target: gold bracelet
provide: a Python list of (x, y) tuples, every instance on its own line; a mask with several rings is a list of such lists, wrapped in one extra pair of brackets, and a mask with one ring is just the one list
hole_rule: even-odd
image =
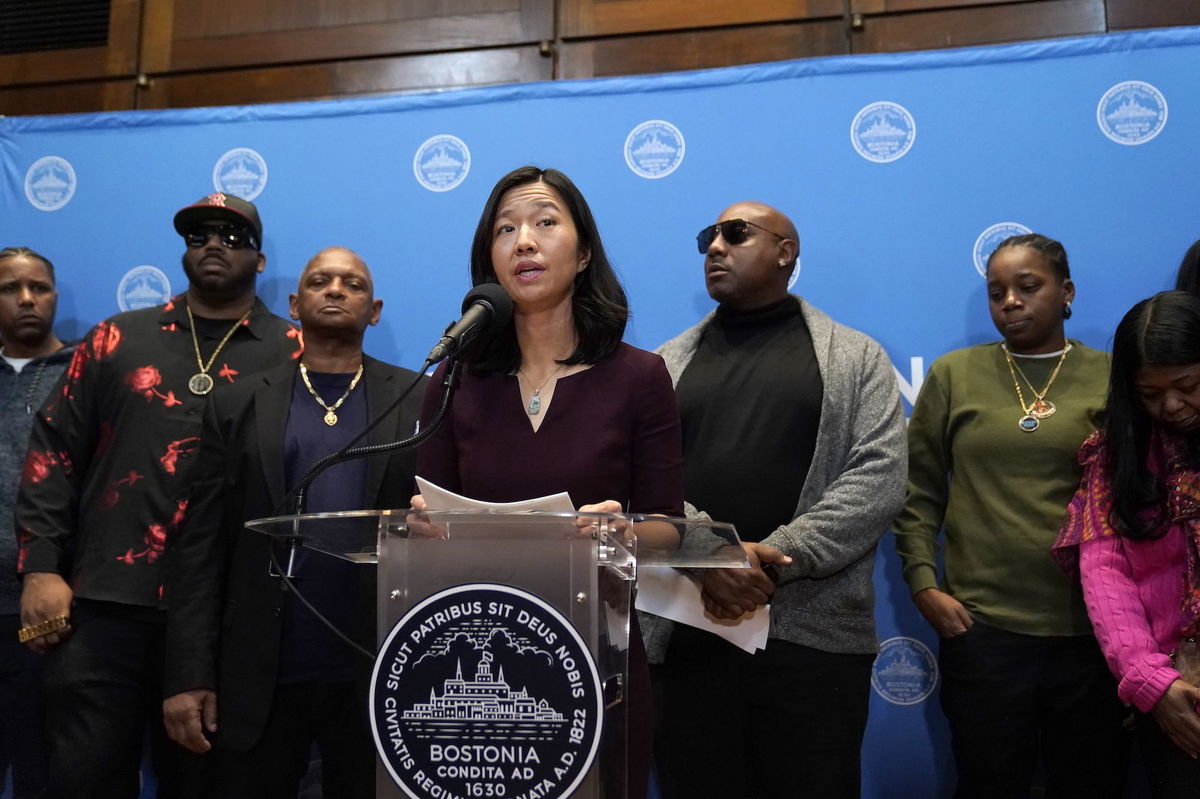
[(28, 625), (19, 629), (18, 636), (20, 642), (24, 643), (47, 634), (66, 628), (69, 624), (69, 618), (64, 614), (32, 625)]

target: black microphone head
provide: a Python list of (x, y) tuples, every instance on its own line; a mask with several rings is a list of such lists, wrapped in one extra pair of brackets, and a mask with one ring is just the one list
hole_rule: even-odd
[(492, 309), (492, 316), (488, 326), (488, 333), (493, 333), (506, 325), (511, 318), (513, 310), (513, 304), (509, 295), (498, 283), (480, 283), (471, 289), (464, 298), (461, 309), (464, 313), (473, 305), (477, 303), (484, 303)]

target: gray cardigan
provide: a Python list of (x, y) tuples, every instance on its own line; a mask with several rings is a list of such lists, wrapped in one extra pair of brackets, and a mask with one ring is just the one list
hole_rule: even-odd
[[(793, 557), (792, 564), (779, 569), (779, 586), (771, 602), (770, 636), (824, 651), (838, 653), (875, 653), (878, 647), (874, 622), (873, 564), (876, 544), (903, 504), (907, 473), (906, 427), (893, 367), (879, 344), (865, 334), (840, 324), (802, 299), (802, 309), (824, 384), (822, 411), (813, 459), (798, 501), (795, 518), (762, 541)], [(712, 318), (712, 314), (663, 345), (656, 351), (664, 358), (675, 386), (692, 358), (704, 328)], [(650, 662), (663, 662), (673, 623), (643, 613), (640, 619)], [(689, 516), (702, 513), (689, 506)]]

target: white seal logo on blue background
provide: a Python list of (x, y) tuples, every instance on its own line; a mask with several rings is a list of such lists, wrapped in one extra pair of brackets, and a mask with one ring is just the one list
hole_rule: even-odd
[(68, 204), (73, 197), (77, 184), (76, 174), (71, 164), (65, 159), (58, 156), (46, 156), (37, 160), (28, 170), (25, 177), (24, 186), (27, 199), (36, 209), (49, 212), (59, 210)]
[(932, 694), (938, 680), (938, 668), (936, 659), (930, 649), (919, 640), (907, 637), (894, 637), (881, 642), (879, 653), (873, 665), (871, 678), (873, 689), (885, 700), (896, 705), (912, 705), (922, 702)]
[(906, 108), (894, 102), (880, 101), (865, 106), (856, 115), (851, 123), (850, 136), (854, 148), (864, 159), (877, 163), (887, 163), (897, 160), (907, 154), (915, 142), (916, 132), (915, 120)]
[(685, 153), (685, 141), (681, 132), (675, 125), (663, 120), (649, 120), (638, 125), (627, 136), (624, 146), (625, 159), (628, 166), (635, 174), (647, 179), (658, 179), (666, 177), (675, 171), (683, 161)]
[(260, 195), (265, 188), (268, 178), (268, 171), (266, 162), (258, 152), (249, 148), (234, 148), (223, 154), (217, 161), (213, 170), (213, 185), (217, 191), (232, 195), (251, 201)]
[(464, 181), (470, 170), (471, 159), (469, 150), (464, 141), (453, 135), (444, 134), (431, 137), (423, 142), (417, 150), (413, 160), (413, 169), (418, 182), (429, 191), (444, 192), (455, 189)]
[(534, 797), (553, 799), (570, 796), (581, 783), (595, 758), (601, 736), (603, 704), (599, 675), (587, 647), (571, 623), (554, 608), (529, 592), (498, 584), (468, 584), (440, 591), (414, 606), (395, 624), (377, 655), (371, 681), (370, 702), (371, 724), (377, 750), (392, 779), (411, 797)]
[(974, 266), (981, 276), (986, 277), (986, 267), (988, 259), (1000, 243), (1011, 236), (1024, 235), (1032, 233), (1031, 229), (1022, 224), (1014, 222), (1001, 222), (988, 227), (978, 236), (974, 244), (972, 253)]
[(171, 298), (171, 289), (169, 281), (164, 272), (151, 265), (139, 265), (127, 271), (120, 281), (117, 288), (117, 303), (121, 311), (137, 310), (164, 304)]
[(1141, 81), (1126, 81), (1112, 86), (1102, 97), (1097, 106), (1096, 117), (1100, 129), (1110, 140), (1123, 145), (1140, 145), (1154, 139), (1162, 130), (1167, 120), (1168, 108), (1165, 97), (1154, 85)]

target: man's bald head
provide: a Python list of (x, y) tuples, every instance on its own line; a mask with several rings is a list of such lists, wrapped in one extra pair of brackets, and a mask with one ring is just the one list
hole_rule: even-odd
[(345, 247), (328, 247), (318, 252), (306, 265), (300, 277), (296, 293), (290, 295), (290, 308), (292, 317), (300, 321), (307, 334), (312, 329), (326, 330), (331, 334), (354, 334), (361, 338), (366, 327), (378, 323), (383, 302), (374, 297), (373, 277), (365, 261), (355, 252)]
[(793, 223), (787, 216), (777, 209), (769, 205), (754, 201), (740, 201), (726, 208), (720, 216), (719, 220), (742, 218), (760, 225), (781, 236), (798, 242), (798, 233)]
[(306, 264), (301, 276), (301, 281), (309, 271), (320, 266), (326, 262), (355, 264), (365, 275), (373, 291), (373, 276), (370, 269), (364, 260), (355, 252), (349, 248), (338, 246), (331, 246), (321, 250), (312, 257)]

